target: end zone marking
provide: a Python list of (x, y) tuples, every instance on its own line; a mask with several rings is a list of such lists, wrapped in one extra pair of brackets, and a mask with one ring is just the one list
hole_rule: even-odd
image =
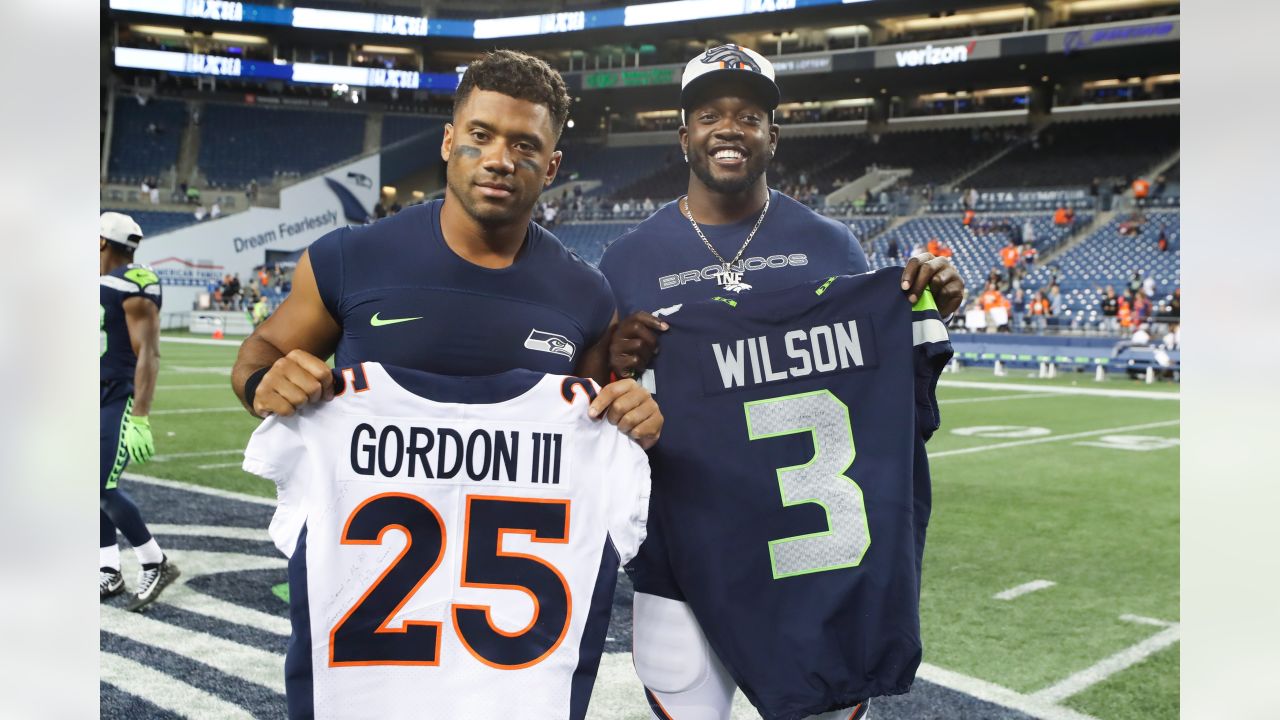
[(242, 708), (162, 672), (157, 671), (145, 665), (109, 652), (101, 652), (99, 656), (100, 680), (116, 687), (124, 692), (144, 699), (179, 716), (215, 717), (230, 720), (250, 720), (253, 716)]
[(1007, 601), (1032, 592), (1052, 587), (1057, 584), (1053, 581), (1041, 579), (1037, 579), (1014, 587), (1003, 591), (993, 596), (993, 599)]
[[(1162, 631), (1147, 639), (1106, 658), (1092, 666), (1076, 673), (1049, 687), (1032, 694), (1031, 699), (1047, 703), (1057, 703), (1080, 692), (1140, 662), (1180, 640), (1180, 626), (1176, 624), (1169, 624)], [(1122, 616), (1122, 619), (1135, 618), (1138, 616)], [(1141, 621), (1147, 621), (1152, 619), (1142, 617)]]

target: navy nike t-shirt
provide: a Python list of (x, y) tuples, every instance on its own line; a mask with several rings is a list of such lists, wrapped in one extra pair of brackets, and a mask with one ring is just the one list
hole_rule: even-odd
[[(600, 266), (614, 292), (620, 319), (638, 311), (651, 312), (666, 307), (734, 293), (717, 284), (721, 263), (702, 242), (676, 201), (663, 206), (647, 219), (612, 243), (604, 253)], [(821, 215), (784, 194), (771, 189), (769, 210), (757, 233), (733, 269), (742, 273), (741, 281), (756, 290), (773, 291), (835, 275), (858, 274), (870, 270), (864, 251), (847, 225)], [(732, 260), (759, 218), (754, 214), (739, 222), (726, 225), (699, 224), (704, 234), (724, 259)]]
[(524, 243), (512, 265), (499, 269), (484, 268), (459, 257), (445, 242), (440, 226), (441, 200), (411, 207), (371, 225), (347, 227), (328, 233), (310, 245), (309, 254), (321, 299), (343, 330), (334, 356), (337, 367), (372, 361), (445, 375), (466, 376), (489, 375), (517, 368), (559, 374), (571, 374), (583, 353), (607, 331), (614, 309), (613, 293), (603, 275), (563, 246), (551, 233), (531, 221)]

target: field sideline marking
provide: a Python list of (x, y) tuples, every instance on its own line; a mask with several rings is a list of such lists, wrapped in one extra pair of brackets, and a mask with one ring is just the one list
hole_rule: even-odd
[(223, 383), (216, 383), (214, 384), (197, 384), (175, 385), (157, 385), (155, 390), (184, 390), (207, 389), (219, 389), (230, 390), (230, 385)]
[(177, 524), (149, 524), (148, 528), (152, 534), (170, 535), (193, 536), (252, 541), (271, 542), (267, 528), (224, 526), (193, 525)]
[(170, 461), (175, 459), (225, 455), (240, 454), (244, 452), (244, 448), (236, 448), (221, 450), (184, 452), (178, 453), (168, 453), (154, 456), (151, 460), (153, 462), (161, 462)]
[(977, 397), (950, 399), (939, 399), (937, 404), (944, 405), (1011, 400), (1017, 400), (1053, 397), (1053, 394), (1041, 393), (1030, 393), (1025, 392), (1014, 395), (1006, 395), (982, 397)]
[(105, 651), (100, 653), (100, 679), (131, 695), (142, 698), (164, 709), (183, 717), (209, 717), (252, 720), (252, 715), (236, 705), (169, 675), (127, 658)]
[(176, 373), (180, 374), (185, 373), (206, 373), (222, 375), (230, 377), (231, 371), (231, 367), (213, 365), (207, 366), (177, 365), (171, 365), (164, 368), (164, 372)]
[(216, 469), (220, 469), (234, 467), (238, 468), (242, 466), (242, 462), (231, 462), (229, 463), (218, 463), (197, 465), (197, 469), (205, 470)]
[(218, 340), (210, 338), (167, 337), (162, 335), (160, 341), (171, 343), (201, 345), (214, 345), (221, 346), (238, 347), (242, 344), (242, 340), (230, 340), (226, 339)]
[(235, 500), (275, 507), (276, 503), (275, 499), (252, 495), (245, 493), (214, 488), (199, 485), (132, 473), (124, 473), (123, 478), (127, 480), (169, 488), (182, 490)]
[(968, 381), (940, 380), (937, 386), (944, 387), (997, 390), (1006, 390), (1010, 389), (1032, 391), (1050, 394), (1096, 396), (1118, 398), (1131, 398), (1157, 400), (1180, 400), (1180, 392), (1156, 392), (1132, 390), (1111, 390), (1100, 388), (1090, 388), (1055, 386), (1042, 386), (1018, 383), (999, 383)]
[(1049, 687), (1034, 693), (1030, 697), (1041, 702), (1056, 703), (1074, 695), (1144, 660), (1180, 640), (1180, 626), (1174, 623), (1155, 635), (1113, 655)]
[(165, 409), (163, 410), (152, 410), (151, 415), (168, 415), (208, 413), (247, 412), (243, 406), (237, 406), (229, 407), (199, 408)]
[(1123, 432), (1132, 430), (1151, 429), (1181, 424), (1179, 420), (1170, 420), (1151, 423), (1075, 433), (999, 443), (928, 453), (929, 460), (954, 455), (967, 454), (999, 449), (1082, 438), (1099, 435)]
[(1050, 588), (1057, 584), (1053, 581), (1041, 579), (1037, 579), (1014, 587), (1003, 591), (993, 596), (993, 599), (1002, 600), (1011, 600), (1023, 595), (1040, 590)]

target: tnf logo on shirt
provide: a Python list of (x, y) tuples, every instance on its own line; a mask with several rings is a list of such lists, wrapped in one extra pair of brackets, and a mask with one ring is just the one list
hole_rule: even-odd
[(533, 329), (524, 343), (524, 348), (547, 352), (564, 356), (569, 359), (573, 358), (576, 348), (573, 342), (561, 335)]

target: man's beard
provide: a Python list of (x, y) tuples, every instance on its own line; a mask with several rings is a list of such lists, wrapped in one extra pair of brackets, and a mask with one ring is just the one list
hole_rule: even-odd
[(710, 158), (706, 154), (698, 153), (690, 158), (690, 167), (699, 180), (712, 191), (719, 194), (732, 195), (743, 193), (754, 185), (764, 173), (767, 167), (767, 158), (760, 156), (752, 155), (746, 164), (745, 173), (741, 178), (722, 179), (715, 177), (712, 171)]

